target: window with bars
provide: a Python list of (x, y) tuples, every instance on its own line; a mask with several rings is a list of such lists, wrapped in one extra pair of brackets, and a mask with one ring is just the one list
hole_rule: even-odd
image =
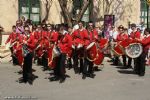
[(40, 21), (40, 1), (38, 0), (19, 0), (19, 19), (22, 15), (23, 16), (27, 19), (29, 19), (33, 21), (33, 23), (39, 23)]
[[(150, 24), (149, 22), (150, 22), (150, 14), (149, 16), (150, 11), (150, 7), (149, 6), (149, 10), (147, 6), (148, 6), (146, 0), (141, 0), (141, 7), (140, 5), (141, 14), (140, 19), (141, 17), (141, 22), (143, 22), (145, 26), (147, 26), (147, 22)], [(147, 21), (147, 18), (148, 18), (149, 21)], [(147, 16), (148, 16), (149, 17), (147, 17)]]

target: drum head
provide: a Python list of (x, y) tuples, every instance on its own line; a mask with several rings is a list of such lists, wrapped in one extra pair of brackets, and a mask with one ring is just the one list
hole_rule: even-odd
[(136, 58), (140, 56), (142, 54), (143, 50), (142, 45), (139, 43), (134, 43), (132, 44), (131, 44), (125, 48), (125, 54), (131, 58)]
[(94, 44), (93, 44), (92, 42), (92, 44), (88, 50), (87, 51), (87, 59), (90, 61), (94, 61), (96, 59), (97, 55), (98, 51), (97, 53), (97, 48), (94, 42)]
[(99, 45), (102, 50), (104, 48), (107, 47), (108, 43), (108, 39), (103, 38), (99, 40), (101, 41), (100, 42)]
[(124, 53), (120, 47), (119, 43), (118, 45), (116, 45), (113, 49), (114, 54), (117, 56), (122, 56)]
[(58, 47), (54, 47), (53, 50), (53, 54), (54, 58), (60, 56), (61, 53), (59, 48)]
[(86, 49), (88, 50), (92, 47), (94, 46), (95, 42), (93, 42), (89, 44)]

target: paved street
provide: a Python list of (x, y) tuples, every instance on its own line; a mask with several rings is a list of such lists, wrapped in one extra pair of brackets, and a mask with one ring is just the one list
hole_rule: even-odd
[(117, 68), (115, 67), (117, 66), (111, 66), (105, 59), (104, 64), (105, 65), (100, 67), (105, 67), (101, 70), (103, 71), (96, 72), (96, 77), (93, 79), (87, 78), (86, 80), (82, 80), (82, 79), (81, 75), (78, 75), (74, 74), (72, 70), (67, 70), (67, 74), (71, 77), (66, 79), (65, 83), (60, 84), (59, 82), (49, 82), (49, 80), (44, 78), (49, 76), (49, 72), (47, 71), (43, 72), (40, 66), (35, 66), (34, 64), (34, 68), (37, 71), (33, 73), (38, 76), (38, 78), (34, 80), (33, 85), (15, 82), (22, 76), (15, 72), (18, 72), (20, 68), (17, 66), (13, 66), (9, 63), (4, 63), (0, 64), (0, 100), (10, 100), (6, 98), (8, 97), (15, 96), (20, 96), (28, 98), (30, 97), (34, 99), (9, 99), (12, 100), (150, 100), (150, 67), (147, 67), (146, 71), (146, 75), (144, 77), (140, 77), (136, 75), (133, 74), (131, 70), (124, 70)]

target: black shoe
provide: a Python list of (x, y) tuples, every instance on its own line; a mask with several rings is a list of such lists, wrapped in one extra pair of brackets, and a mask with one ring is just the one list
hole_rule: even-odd
[(33, 84), (33, 80), (32, 79), (28, 79), (28, 82), (31, 86)]
[(43, 68), (43, 72), (44, 71), (48, 70), (48, 68)]
[(133, 67), (131, 66), (126, 66), (122, 67), (122, 69), (129, 69)]
[(59, 77), (55, 76), (56, 77), (52, 77), (51, 76), (50, 81), (58, 81), (59, 79)]
[(132, 66), (131, 65), (127, 65), (128, 68), (132, 68)]
[(60, 83), (64, 83), (66, 78), (64, 77), (60, 78), (59, 84)]
[(95, 76), (95, 74), (89, 74), (90, 79), (91, 78), (94, 78)]
[(86, 79), (86, 75), (84, 73), (82, 77), (83, 80)]
[(141, 77), (145, 75), (145, 73), (140, 73), (139, 76), (141, 76)]
[(27, 83), (27, 80), (23, 79), (19, 79), (18, 82), (21, 83)]
[(97, 67), (99, 66), (95, 67), (94, 68), (93, 70), (97, 72), (102, 70)]
[(79, 70), (74, 70), (75, 74), (78, 74), (79, 72)]
[(21, 70), (16, 73), (21, 74), (24, 72)]
[(138, 71), (134, 69), (134, 71), (133, 69), (134, 73), (139, 75), (139, 72)]

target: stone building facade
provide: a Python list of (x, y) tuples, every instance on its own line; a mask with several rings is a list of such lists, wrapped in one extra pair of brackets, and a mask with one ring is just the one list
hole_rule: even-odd
[[(137, 24), (141, 23), (140, 22), (140, 0), (93, 0), (93, 8), (91, 12), (92, 12), (92, 20), (95, 22), (101, 23), (102, 24), (104, 19), (104, 15), (109, 15), (107, 14), (114, 15), (115, 15), (115, 25), (119, 25), (121, 24), (127, 27), (129, 22), (131, 23), (133, 22)], [(20, 15), (20, 9), (21, 11), (19, 0), (1, 0), (0, 3), (0, 25), (5, 28), (3, 29), (7, 32), (11, 31), (11, 26), (15, 24)], [(61, 9), (58, 0), (52, 0), (51, 4), (49, 4), (50, 8), (50, 10), (48, 14), (48, 22), (54, 24), (58, 24), (64, 22), (63, 17), (61, 13)], [(46, 13), (46, 11), (45, 7), (46, 3), (45, 0), (40, 0), (39, 7), (39, 20), (41, 20), (45, 17)], [(72, 8), (72, 4), (74, 3), (70, 0), (69, 1), (69, 6), (68, 6), (71, 11)], [(33, 9), (34, 11), (32, 12), (36, 12), (37, 9)], [(34, 16), (32, 18), (36, 18), (38, 17)], [(24, 11), (23, 8), (22, 11)], [(106, 2), (107, 1), (109, 2)], [(30, 16), (31, 17), (31, 14)]]

